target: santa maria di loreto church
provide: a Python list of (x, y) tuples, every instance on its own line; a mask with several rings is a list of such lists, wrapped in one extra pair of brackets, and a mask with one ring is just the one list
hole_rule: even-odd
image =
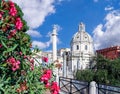
[(85, 30), (85, 25), (82, 23), (80, 23), (78, 27), (78, 32), (75, 33), (70, 43), (71, 49), (71, 58), (72, 66), (72, 70), (77, 69), (84, 69), (89, 68), (90, 63), (94, 55), (93, 42), (92, 38), (91, 37)]
[[(87, 33), (85, 29), (85, 25), (82, 23), (80, 23), (78, 27), (78, 31), (74, 34), (70, 43), (70, 50), (68, 51), (64, 51), (67, 52), (67, 57), (66, 61), (68, 68), (69, 71), (82, 70), (89, 68), (90, 68), (90, 64), (92, 61), (92, 59), (94, 55), (94, 50), (92, 37)], [(63, 61), (64, 63), (64, 60)]]

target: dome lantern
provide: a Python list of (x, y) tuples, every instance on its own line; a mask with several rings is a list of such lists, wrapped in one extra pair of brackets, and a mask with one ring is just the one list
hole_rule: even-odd
[(78, 29), (80, 32), (85, 31), (85, 25), (81, 22), (79, 25)]

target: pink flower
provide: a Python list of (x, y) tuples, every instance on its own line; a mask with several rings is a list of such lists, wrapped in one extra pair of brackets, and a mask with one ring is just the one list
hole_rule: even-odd
[(10, 64), (12, 66), (12, 70), (15, 71), (18, 69), (19, 69), (20, 61), (15, 59), (15, 58), (12, 57), (7, 60), (8, 64)]
[(0, 48), (2, 48), (2, 44), (0, 44)]
[(33, 70), (34, 70), (34, 64), (31, 63), (30, 65), (30, 69)]
[(25, 59), (29, 58), (25, 55), (24, 58)]
[(51, 93), (53, 94), (58, 94), (58, 92), (56, 90)]
[(58, 85), (57, 86), (57, 82), (52, 82), (51, 86), (51, 90), (52, 94), (58, 94), (60, 89)]
[(9, 13), (11, 16), (15, 16), (17, 13), (17, 12), (16, 8), (12, 6), (13, 7), (10, 7)]
[(22, 52), (19, 52), (20, 55), (22, 55)]
[(16, 34), (16, 30), (15, 29), (10, 32), (10, 36), (14, 36)]
[(44, 62), (48, 62), (48, 58), (46, 57), (44, 57), (42, 58)]
[(10, 6), (9, 13), (11, 16), (15, 16), (17, 13), (17, 11), (13, 2), (11, 0), (9, 3)]
[(14, 7), (14, 3), (11, 1), (9, 1), (9, 3), (10, 7)]
[(45, 74), (44, 73), (40, 79), (40, 80), (44, 82), (47, 81), (48, 81), (48, 76)]
[(10, 62), (8, 63), (13, 64), (15, 62), (15, 58), (12, 57), (8, 59), (7, 62)]
[(2, 14), (0, 12), (0, 19), (2, 19)]
[(19, 17), (17, 18), (16, 19), (15, 25), (16, 29), (20, 30), (23, 26), (23, 24), (20, 18)]
[(33, 64), (34, 63), (34, 59), (31, 59), (30, 62), (31, 63)]
[(18, 69), (19, 69), (19, 65), (16, 64), (15, 66), (12, 66), (12, 70), (15, 71)]
[(16, 64), (19, 65), (20, 63), (19, 59), (18, 61), (17, 59)]
[(44, 72), (47, 76), (49, 80), (50, 79), (52, 75), (52, 71), (49, 69)]
[(12, 71), (16, 71), (16, 68), (14, 67), (12, 67)]
[(11, 38), (16, 34), (16, 30), (14, 29), (15, 30), (11, 30), (9, 35), (8, 36), (9, 40)]
[(50, 83), (48, 81), (45, 85), (46, 88), (49, 88), (50, 87)]

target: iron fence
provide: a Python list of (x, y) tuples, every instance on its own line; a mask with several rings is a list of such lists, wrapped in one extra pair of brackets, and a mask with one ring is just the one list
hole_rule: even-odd
[(89, 94), (89, 83), (84, 81), (79, 81), (75, 79), (67, 78), (63, 77), (59, 77), (59, 82), (60, 90), (66, 94)]
[(98, 94), (120, 94), (120, 87), (116, 86), (105, 85), (103, 84), (98, 84), (98, 88), (97, 86), (98, 90)]
[[(91, 94), (89, 91), (90, 84), (88, 83), (90, 82), (81, 81), (74, 79), (62, 77), (59, 77), (59, 83), (60, 89), (63, 93), (64, 91), (64, 94)], [(116, 86), (112, 86), (103, 84), (96, 84), (96, 86), (95, 87), (97, 91), (95, 91), (96, 93), (94, 94), (120, 94), (120, 87)]]

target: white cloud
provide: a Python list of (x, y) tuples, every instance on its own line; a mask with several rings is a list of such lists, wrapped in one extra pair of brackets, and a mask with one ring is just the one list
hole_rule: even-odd
[(104, 32), (102, 30), (103, 26), (104, 25), (100, 24), (94, 29), (93, 33), (94, 33), (93, 39), (94, 37), (94, 44), (95, 48), (98, 48), (100, 45), (100, 38), (102, 38)]
[(111, 6), (107, 6), (106, 8), (105, 6), (105, 11), (109, 11), (114, 9), (115, 8)]
[(118, 45), (120, 45), (120, 37), (119, 39), (120, 33), (120, 11), (115, 10), (111, 12), (106, 15), (105, 19), (106, 23), (104, 24), (100, 24), (95, 28), (93, 32), (94, 36), (93, 37), (96, 50), (97, 49), (108, 47)]
[(44, 49), (48, 47), (49, 46), (45, 43), (38, 41), (33, 41), (32, 44), (33, 47), (37, 46), (39, 49)]
[(28, 30), (27, 33), (28, 34), (33, 37), (41, 37), (42, 36), (38, 31), (32, 30)]

